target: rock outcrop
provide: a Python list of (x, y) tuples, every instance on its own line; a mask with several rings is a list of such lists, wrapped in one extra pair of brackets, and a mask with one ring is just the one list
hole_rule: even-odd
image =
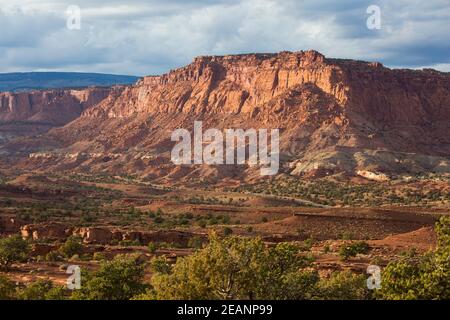
[(390, 180), (389, 176), (386, 176), (388, 175), (382, 173), (372, 172), (364, 170), (360, 170), (356, 173), (360, 176), (365, 178), (369, 180), (380, 182), (385, 182)]
[(89, 243), (107, 244), (111, 242), (113, 238), (113, 234), (111, 230), (104, 228), (87, 227), (85, 228), (81, 228), (78, 230), (74, 230), (74, 235), (78, 235), (82, 238), (84, 242)]
[(174, 230), (154, 231), (137, 231), (119, 230), (106, 227), (91, 227), (71, 228), (62, 224), (56, 223), (43, 223), (41, 224), (33, 224), (25, 225), (20, 228), (21, 235), (25, 239), (39, 240), (46, 239), (64, 241), (71, 236), (81, 237), (85, 243), (92, 244), (110, 244), (116, 241), (134, 241), (146, 246), (149, 242), (163, 243), (175, 243), (183, 246), (187, 246), (190, 238), (197, 237), (206, 241), (206, 235)]
[(44, 239), (57, 240), (64, 240), (68, 238), (71, 234), (71, 229), (61, 224), (57, 223), (46, 223), (48, 224), (43, 224), (25, 225), (20, 228), (21, 234), (24, 239), (40, 240)]
[(0, 144), (7, 142), (17, 137), (30, 136), (40, 134), (46, 132), (52, 128), (62, 126), (72, 121), (80, 116), (82, 112), (99, 103), (112, 94), (121, 92), (122, 87), (103, 88), (101, 87), (94, 87), (83, 89), (64, 89), (38, 90), (27, 92), (0, 92)]
[(160, 76), (145, 77), (135, 85), (124, 89), (120, 94), (113, 94), (98, 104), (84, 111), (81, 116), (64, 127), (51, 130), (44, 138), (62, 147), (57, 153), (120, 154), (119, 158), (102, 158), (70, 159), (59, 157), (42, 159), (30, 158), (21, 164), (27, 167), (39, 166), (54, 170), (81, 166), (103, 171), (135, 173), (152, 178), (180, 181), (208, 174), (211, 178), (236, 177), (243, 178), (252, 176), (252, 171), (245, 168), (216, 168), (212, 171), (203, 167), (178, 168), (171, 164), (169, 156), (174, 143), (170, 141), (171, 131), (177, 128), (192, 130), (194, 120), (203, 120), (203, 128), (280, 128), (281, 134), (282, 172), (298, 175), (344, 172), (356, 175), (358, 170), (383, 173), (450, 172), (450, 74), (435, 71), (399, 70), (386, 68), (378, 63), (327, 58), (315, 51), (258, 54), (198, 57), (189, 65)]

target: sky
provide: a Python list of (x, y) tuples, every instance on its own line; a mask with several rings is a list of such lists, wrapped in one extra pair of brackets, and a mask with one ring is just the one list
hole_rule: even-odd
[[(0, 72), (56, 71), (96, 72), (142, 76), (161, 74), (190, 63), (195, 56), (234, 54), (260, 52), (296, 51), (314, 49), (332, 58), (346, 58), (381, 62), (386, 66), (398, 68), (433, 68), (443, 71), (450, 71), (450, 0), (225, 0), (114, 0), (110, 1), (90, 0), (0, 0)], [(373, 11), (366, 11), (373, 4), (380, 10), (379, 21)], [(376, 28), (368, 28), (367, 20), (379, 22)], [(80, 10), (79, 19), (73, 8)]]

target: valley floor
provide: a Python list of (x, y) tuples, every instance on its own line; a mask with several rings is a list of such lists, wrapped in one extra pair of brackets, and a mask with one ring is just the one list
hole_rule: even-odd
[[(92, 271), (98, 270), (100, 264), (121, 254), (138, 253), (142, 260), (150, 262), (156, 257), (164, 257), (173, 264), (181, 257), (189, 256), (206, 243), (209, 236), (213, 233), (223, 237), (234, 235), (252, 238), (261, 238), (268, 247), (284, 242), (296, 244), (311, 260), (313, 268), (325, 277), (335, 271), (349, 270), (358, 274), (365, 274), (368, 265), (376, 265), (382, 268), (403, 256), (415, 252), (424, 253), (436, 247), (436, 236), (433, 228), (437, 220), (449, 212), (444, 207), (397, 205), (385, 204), (375, 207), (324, 204), (321, 195), (282, 194), (282, 192), (260, 192), (259, 186), (244, 186), (236, 188), (189, 188), (155, 185), (129, 177), (102, 177), (91, 175), (42, 175), (27, 173), (3, 178), (0, 188), (0, 232), (2, 237), (18, 234), (29, 241), (31, 248), (27, 262), (15, 263), (9, 270), (0, 272), (15, 282), (25, 284), (44, 279), (48, 279), (60, 285), (65, 285), (67, 266), (75, 264)], [(61, 248), (73, 237), (79, 238), (83, 247), (73, 256), (61, 254)], [(347, 256), (343, 252), (343, 247), (362, 242), (368, 245), (368, 250)], [(150, 271), (145, 277), (149, 280), (153, 275)]]

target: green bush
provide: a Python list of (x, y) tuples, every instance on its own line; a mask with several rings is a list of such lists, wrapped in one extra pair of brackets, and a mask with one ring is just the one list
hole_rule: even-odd
[(207, 224), (205, 220), (199, 220), (198, 222), (198, 226), (202, 228), (206, 228)]
[(160, 216), (156, 216), (153, 220), (154, 223), (157, 224), (162, 224), (164, 222), (164, 218), (163, 218)]
[(74, 291), (71, 298), (79, 300), (129, 300), (134, 296), (144, 293), (147, 287), (143, 282), (144, 276), (144, 265), (137, 256), (123, 255), (118, 255), (111, 261), (106, 261), (101, 264), (99, 270), (92, 274), (86, 272), (82, 269), (82, 274), (83, 284), (81, 290)]
[(352, 240), (353, 238), (353, 234), (350, 232), (346, 231), (342, 233), (341, 238), (343, 240)]
[(62, 261), (64, 260), (62, 255), (59, 251), (55, 251), (55, 250), (50, 252), (46, 255), (45, 260), (49, 262), (55, 262)]
[(80, 237), (71, 237), (66, 240), (66, 241), (59, 249), (59, 250), (65, 257), (70, 258), (74, 256), (75, 255), (81, 255), (83, 251), (83, 247), (82, 240)]
[(29, 284), (18, 292), (18, 298), (22, 300), (65, 300), (65, 289), (60, 286), (55, 286), (51, 281), (47, 280), (40, 280), (33, 283)]
[(213, 235), (208, 245), (185, 258), (180, 258), (169, 272), (160, 273), (156, 272), (152, 279), (154, 290), (153, 298), (162, 299), (286, 299), (294, 297), (306, 297), (305, 291), (311, 292), (318, 275), (313, 272), (305, 271), (305, 274), (298, 274), (299, 268), (303, 266), (303, 260), (298, 255), (298, 248), (294, 245), (282, 243), (272, 248), (267, 248), (261, 239), (251, 239), (239, 237), (230, 237), (221, 239)]
[(348, 271), (344, 271), (342, 272), (334, 272), (330, 278), (322, 278), (315, 293), (317, 299), (332, 300), (362, 300), (367, 299), (371, 296), (367, 287), (365, 275), (358, 275)]
[(223, 230), (224, 237), (225, 236), (231, 236), (229, 235), (233, 234), (233, 230), (231, 228), (227, 227), (226, 226)]
[(93, 260), (96, 261), (102, 261), (106, 260), (106, 258), (104, 254), (100, 252), (95, 252), (93, 255)]
[(148, 247), (148, 248), (150, 252), (150, 253), (154, 254), (158, 248), (158, 245), (156, 243), (152, 242), (150, 242), (147, 247)]
[(195, 237), (191, 237), (188, 242), (188, 247), (196, 249), (198, 249), (202, 248), (203, 242), (202, 238), (198, 236), (193, 236)]
[(156, 273), (163, 274), (169, 274), (171, 270), (171, 267), (167, 261), (166, 257), (164, 256), (160, 257), (157, 257), (152, 259), (151, 262), (151, 270)]
[(314, 239), (310, 238), (309, 238), (305, 240), (299, 245), (299, 250), (302, 251), (307, 252), (311, 251), (312, 247), (314, 243)]
[(16, 291), (15, 284), (6, 277), (7, 276), (0, 275), (0, 300), (11, 300), (16, 299)]
[(366, 254), (370, 251), (370, 247), (367, 242), (362, 241), (358, 241), (350, 244), (344, 244), (340, 249), (339, 254), (342, 259), (345, 260), (349, 259), (351, 257), (356, 257), (358, 253), (359, 254)]
[(381, 289), (377, 292), (377, 296), (382, 299), (397, 300), (450, 300), (450, 217), (443, 217), (436, 223), (436, 231), (438, 239), (438, 244), (436, 249), (422, 256), (413, 253), (403, 256), (400, 260), (390, 262), (386, 268), (382, 271), (382, 284)]
[(8, 269), (11, 264), (15, 262), (21, 262), (26, 261), (28, 256), (29, 250), (29, 246), (27, 242), (23, 240), (21, 236), (17, 235), (2, 239), (0, 239), (0, 268)]

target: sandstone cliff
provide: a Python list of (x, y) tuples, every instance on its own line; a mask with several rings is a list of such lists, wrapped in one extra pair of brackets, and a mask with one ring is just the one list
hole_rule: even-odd
[[(450, 74), (429, 70), (391, 70), (377, 63), (326, 58), (316, 51), (272, 54), (255, 54), (196, 58), (191, 64), (161, 76), (143, 78), (137, 84), (109, 97), (86, 111), (77, 119), (64, 127), (50, 131), (46, 138), (57, 142), (61, 148), (46, 154), (41, 162), (36, 154), (25, 165), (65, 169), (83, 166), (95, 170), (135, 173), (157, 178), (185, 177), (194, 175), (216, 177), (251, 175), (247, 168), (206, 168), (201, 166), (185, 169), (172, 166), (168, 158), (171, 147), (170, 132), (177, 127), (192, 128), (193, 120), (204, 120), (205, 126), (217, 128), (281, 128), (282, 172), (293, 174), (330, 173), (343, 171), (354, 174), (359, 170), (390, 173), (431, 171), (450, 172)], [(60, 157), (69, 154), (104, 154), (106, 158), (85, 156), (62, 161)]]
[(18, 136), (29, 136), (43, 133), (54, 127), (62, 126), (72, 121), (80, 116), (82, 112), (97, 104), (110, 95), (112, 90), (122, 90), (119, 88), (94, 88), (72, 90), (68, 89), (35, 91), (15, 93), (9, 92), (0, 92), (0, 142), (4, 143)]

